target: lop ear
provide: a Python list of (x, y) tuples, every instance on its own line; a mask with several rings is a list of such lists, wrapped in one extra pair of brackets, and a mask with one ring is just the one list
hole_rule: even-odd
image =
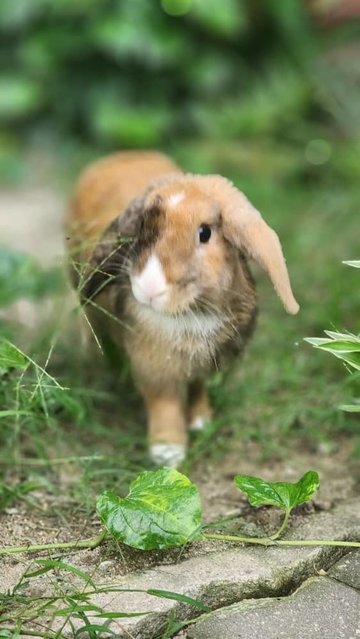
[(299, 307), (292, 292), (289, 276), (278, 235), (265, 223), (258, 211), (254, 208), (244, 194), (237, 190), (231, 182), (220, 176), (200, 176), (204, 190), (221, 205), (223, 220), (223, 232), (226, 239), (256, 261), (268, 275), (287, 312), (291, 314), (297, 314)]

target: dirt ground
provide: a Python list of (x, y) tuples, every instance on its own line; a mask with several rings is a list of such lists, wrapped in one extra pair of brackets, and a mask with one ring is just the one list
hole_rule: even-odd
[[(269, 480), (295, 481), (310, 468), (319, 471), (321, 487), (312, 504), (298, 507), (292, 518), (292, 526), (296, 527), (303, 519), (307, 512), (314, 510), (330, 510), (335, 505), (356, 495), (356, 481), (348, 463), (352, 443), (348, 440), (340, 446), (335, 454), (330, 455), (326, 452), (313, 453), (300, 451), (293, 454), (290, 461), (269, 460), (261, 465), (259, 461), (260, 448), (252, 444), (242, 444), (237, 452), (232, 452), (224, 457), (220, 464), (209, 463), (193, 470), (191, 477), (200, 490), (205, 521), (211, 523), (227, 517), (234, 517), (232, 527), (239, 534), (254, 535), (275, 530), (281, 519), (281, 513), (271, 508), (252, 509), (248, 504), (245, 496), (239, 493), (232, 480), (236, 473), (259, 475)], [(62, 520), (56, 515), (56, 511), (61, 511), (61, 504), (51, 495), (43, 491), (36, 491), (31, 495), (38, 505), (36, 509), (24, 503), (5, 509), (0, 516), (0, 546), (38, 544), (73, 541), (96, 536), (100, 529), (96, 515), (89, 519), (77, 514), (75, 506)], [(94, 551), (70, 551), (58, 554), (89, 574), (105, 575), (109, 578), (143, 570), (154, 565), (177, 563), (180, 559), (220, 550), (218, 542), (194, 543), (187, 549), (162, 552), (144, 552), (122, 547), (120, 551), (112, 542), (106, 542)], [(2, 587), (9, 591), (15, 585), (34, 555), (29, 553), (1, 558)], [(48, 552), (36, 553), (35, 557), (49, 557)], [(65, 481), (65, 491), (69, 480), (59, 475), (59, 482)]]

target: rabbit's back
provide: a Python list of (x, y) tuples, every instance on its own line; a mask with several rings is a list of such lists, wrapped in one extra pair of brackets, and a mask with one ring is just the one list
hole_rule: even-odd
[(67, 234), (69, 238), (69, 246), (72, 254), (83, 258), (89, 257), (99, 238), (115, 217), (125, 210), (131, 200), (144, 191), (151, 180), (164, 174), (177, 172), (181, 172), (174, 162), (164, 155), (158, 152), (119, 152), (106, 157), (95, 162), (83, 172), (78, 182), (66, 220)]

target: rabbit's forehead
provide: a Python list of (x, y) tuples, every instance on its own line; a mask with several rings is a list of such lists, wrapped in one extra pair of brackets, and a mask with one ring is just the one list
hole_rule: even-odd
[(163, 200), (163, 207), (165, 211), (166, 219), (168, 227), (177, 226), (190, 229), (194, 226), (204, 224), (213, 224), (217, 222), (220, 216), (220, 210), (219, 206), (204, 194), (200, 193), (188, 193), (184, 190), (179, 189), (170, 193)]
[[(169, 188), (169, 186), (159, 189), (152, 193), (146, 204), (147, 215), (145, 228), (146, 236), (146, 245), (142, 241), (142, 248), (147, 248), (147, 253), (154, 250), (161, 258), (166, 255), (171, 247), (178, 253), (182, 252), (184, 259), (193, 248), (197, 235), (197, 231), (201, 225), (218, 225), (221, 219), (220, 206), (199, 189), (180, 183)], [(144, 253), (139, 260), (144, 261), (146, 257)]]

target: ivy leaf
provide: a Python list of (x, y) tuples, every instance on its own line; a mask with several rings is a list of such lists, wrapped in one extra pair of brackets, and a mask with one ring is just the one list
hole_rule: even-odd
[(247, 494), (249, 503), (253, 506), (273, 505), (286, 512), (289, 512), (296, 506), (310, 500), (319, 487), (319, 477), (317, 472), (313, 471), (307, 471), (299, 481), (295, 483), (285, 482), (269, 482), (257, 477), (246, 475), (237, 475), (234, 479), (235, 483), (241, 490)]
[(111, 491), (106, 491), (97, 499), (97, 512), (100, 519), (114, 538), (134, 548), (145, 550), (169, 548), (182, 545), (190, 540), (201, 538), (200, 529), (202, 516), (200, 498), (197, 487), (185, 476), (174, 469), (164, 467), (154, 471), (146, 471), (142, 473), (131, 483), (129, 494), (124, 498), (119, 497)]

